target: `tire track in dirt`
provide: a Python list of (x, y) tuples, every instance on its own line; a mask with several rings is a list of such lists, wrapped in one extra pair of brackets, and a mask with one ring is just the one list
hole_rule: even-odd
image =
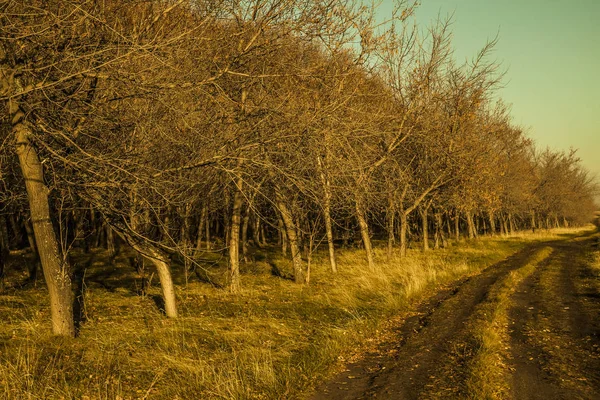
[(480, 274), (458, 282), (455, 286), (438, 293), (422, 304), (418, 309), (418, 316), (407, 319), (398, 329), (395, 342), (382, 344), (377, 351), (350, 365), (331, 381), (321, 386), (311, 400), (380, 398), (391, 399), (464, 398), (464, 383), (468, 372), (466, 368), (462, 368), (472, 356), (474, 345), (466, 326), (468, 322), (480, 303), (485, 300), (490, 288), (512, 271), (523, 267), (536, 252), (549, 243), (538, 243), (529, 246), (500, 262), (483, 270)]
[(584, 237), (550, 244), (555, 250), (549, 261), (522, 283), (512, 298), (513, 304), (508, 313), (511, 320), (510, 338), (512, 379), (512, 398), (520, 399), (600, 399), (600, 309), (598, 276), (588, 267), (597, 237)]

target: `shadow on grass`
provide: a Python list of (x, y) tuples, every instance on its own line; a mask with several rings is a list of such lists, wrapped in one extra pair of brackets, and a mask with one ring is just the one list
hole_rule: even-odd
[(96, 256), (92, 253), (83, 264), (76, 264), (78, 267), (74, 269), (73, 278), (74, 297), (73, 304), (73, 313), (76, 335), (78, 336), (82, 325), (86, 320), (84, 290), (86, 271), (93, 265)]
[(163, 297), (159, 295), (153, 295), (149, 296), (155, 304), (159, 311), (163, 316), (167, 316), (166, 315), (165, 303)]

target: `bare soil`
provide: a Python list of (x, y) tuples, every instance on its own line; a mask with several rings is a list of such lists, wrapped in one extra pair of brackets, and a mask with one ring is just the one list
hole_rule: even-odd
[(509, 344), (503, 357), (507, 372), (511, 378), (509, 396), (515, 399), (600, 399), (600, 294), (597, 274), (590, 269), (590, 258), (597, 244), (597, 236), (589, 234), (582, 237), (533, 244), (502, 261), (485, 269), (478, 275), (458, 281), (442, 289), (416, 307), (412, 315), (398, 322), (390, 339), (383, 342), (377, 348), (350, 364), (332, 380), (321, 385), (309, 399), (315, 400), (336, 399), (454, 399), (473, 398), (466, 385), (469, 374), (469, 362), (477, 351), (471, 321), (479, 304), (485, 301), (491, 287), (512, 271), (523, 267), (534, 253), (543, 247), (552, 247), (554, 251), (516, 290), (509, 309)]

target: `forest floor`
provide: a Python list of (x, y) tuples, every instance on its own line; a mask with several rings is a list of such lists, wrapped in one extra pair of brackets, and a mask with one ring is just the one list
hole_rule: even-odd
[(337, 399), (489, 399), (600, 399), (600, 233), (588, 233), (584, 235), (531, 244), (502, 261), (487, 268), (477, 275), (456, 281), (414, 307), (407, 317), (396, 321), (385, 340), (349, 364), (331, 380), (320, 386), (310, 400)]
[(402, 398), (524, 398), (549, 393), (548, 398), (594, 398), (598, 389), (598, 316), (600, 257), (595, 234), (578, 230), (555, 230), (453, 243), (449, 248), (422, 253), (417, 242), (406, 257), (387, 260), (384, 245), (375, 249), (376, 270), (369, 269), (361, 249), (346, 248), (338, 251), (339, 274), (331, 275), (325, 250), (313, 254), (310, 285), (297, 285), (290, 279), (291, 263), (277, 248), (255, 249), (242, 268), (242, 292), (234, 296), (226, 289), (226, 257), (218, 253), (198, 254), (199, 265), (186, 276), (180, 264), (172, 265), (180, 317), (168, 320), (161, 311), (160, 285), (150, 269), (143, 274), (134, 268), (133, 253), (125, 248), (113, 259), (101, 248), (86, 254), (75, 248), (70, 254), (75, 271), (74, 287), (78, 336), (75, 340), (51, 336), (47, 290), (41, 278), (33, 282), (26, 281), (29, 253), (12, 252), (0, 296), (0, 399), (287, 399)]

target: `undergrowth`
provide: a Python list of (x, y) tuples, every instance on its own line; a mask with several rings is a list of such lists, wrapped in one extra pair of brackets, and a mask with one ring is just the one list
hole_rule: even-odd
[(221, 269), (207, 270), (191, 275), (186, 285), (181, 270), (175, 270), (180, 319), (166, 319), (159, 310), (160, 291), (156, 279), (150, 279), (150, 287), (140, 295), (140, 277), (123, 256), (110, 263), (105, 252), (95, 251), (91, 255), (73, 254), (76, 264), (85, 266), (80, 283), (81, 321), (78, 339), (57, 338), (51, 335), (47, 293), (43, 282), (17, 289), (7, 289), (0, 297), (0, 395), (8, 399), (192, 399), (287, 399), (298, 398), (356, 352), (360, 345), (376, 336), (383, 323), (435, 289), (437, 285), (477, 272), (515, 252), (529, 241), (545, 239), (567, 233), (554, 231), (550, 236), (529, 235), (507, 238), (485, 238), (426, 253), (412, 249), (406, 258), (395, 258), (388, 264), (384, 250), (376, 250), (377, 270), (369, 270), (361, 250), (345, 249), (338, 251), (339, 273), (334, 277), (330, 272), (325, 251), (313, 255), (310, 286), (300, 286), (285, 278), (292, 266), (275, 248), (254, 254), (254, 261), (244, 266), (242, 273), (243, 291), (234, 296), (220, 286)]

